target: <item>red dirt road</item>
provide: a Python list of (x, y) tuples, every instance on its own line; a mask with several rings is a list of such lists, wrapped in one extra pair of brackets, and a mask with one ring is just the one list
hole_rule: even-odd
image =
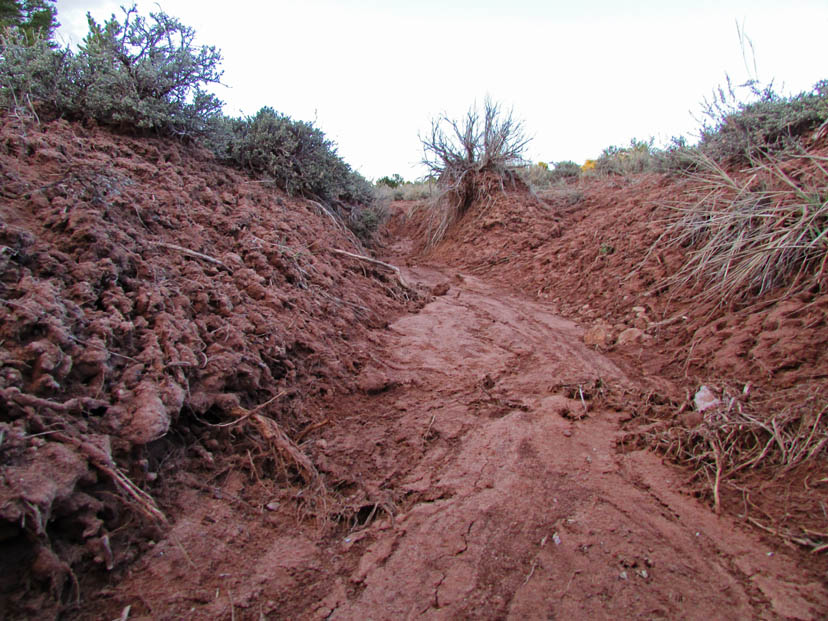
[(405, 270), (406, 280), (449, 289), (423, 308), (374, 333), (358, 381), (361, 391), (327, 404), (331, 424), (312, 433), (302, 445), (349, 511), (338, 525), (303, 519), (301, 492), (269, 502), (258, 490), (267, 485), (235, 471), (214, 486), (201, 484), (182, 495), (176, 525), (118, 586), (89, 602), (87, 611), (117, 613), (131, 604), (131, 618), (168, 619), (406, 619), (410, 618), (549, 619), (738, 619), (821, 619), (828, 608), (826, 584), (797, 566), (795, 557), (776, 549), (681, 491), (683, 475), (648, 451), (623, 452), (618, 449), (619, 423), (627, 414), (609, 407), (599, 393), (633, 386), (613, 362), (583, 345), (581, 328), (552, 314), (545, 304), (511, 296), (496, 285), (435, 266)]

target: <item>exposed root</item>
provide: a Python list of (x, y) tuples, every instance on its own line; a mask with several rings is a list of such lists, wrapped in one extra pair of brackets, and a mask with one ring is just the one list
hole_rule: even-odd
[[(249, 411), (239, 407), (234, 409), (234, 413), (242, 420), (251, 420), (263, 438), (269, 442), (276, 448), (280, 455), (290, 463), (293, 463), (306, 483), (316, 483), (319, 479), (319, 473), (311, 461), (284, 432), (275, 420), (257, 413), (253, 410)], [(261, 409), (265, 404), (255, 409)]]
[(207, 262), (217, 265), (232, 273), (232, 270), (225, 264), (221, 261), (205, 254), (191, 250), (175, 244), (160, 242), (154, 242), (154, 245), (177, 251), (183, 254), (206, 261)]
[(393, 265), (368, 257), (333, 248), (330, 250), (337, 254), (364, 261), (380, 266), (395, 272), (401, 285), (406, 289), (411, 290), (411, 288), (404, 279), (399, 268)]
[(152, 496), (135, 485), (124, 473), (120, 471), (110, 455), (99, 447), (64, 433), (57, 432), (52, 435), (55, 440), (71, 445), (85, 455), (91, 464), (106, 474), (116, 485), (135, 505), (144, 516), (150, 519), (164, 524), (168, 522), (166, 516), (157, 506)]
[(22, 392), (16, 387), (10, 387), (0, 391), (0, 398), (8, 402), (13, 402), (22, 407), (30, 407), (46, 409), (61, 413), (79, 414), (85, 410), (87, 411), (95, 409), (108, 407), (109, 403), (101, 400), (90, 398), (74, 398), (62, 403), (58, 403), (41, 398)]

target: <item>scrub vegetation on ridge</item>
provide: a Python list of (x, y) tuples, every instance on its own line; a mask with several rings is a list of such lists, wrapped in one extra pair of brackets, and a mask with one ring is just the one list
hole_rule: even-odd
[(322, 203), (346, 222), (367, 243), (384, 217), (384, 207), (375, 197), (370, 183), (340, 158), (334, 145), (313, 123), (295, 120), (266, 106), (252, 117), (230, 118), (222, 113), (222, 102), (208, 88), (221, 82), (221, 52), (213, 46), (195, 44), (195, 30), (160, 10), (143, 17), (133, 4), (119, 20), (115, 16), (100, 25), (89, 15), (89, 32), (77, 51), (59, 48), (48, 37), (49, 29), (36, 31), (12, 24), (0, 32), (0, 106), (19, 116), (29, 114), (43, 120), (60, 118), (98, 123), (128, 134), (161, 136), (196, 141), (212, 150), (219, 159), (258, 175), (292, 195), (306, 196)]

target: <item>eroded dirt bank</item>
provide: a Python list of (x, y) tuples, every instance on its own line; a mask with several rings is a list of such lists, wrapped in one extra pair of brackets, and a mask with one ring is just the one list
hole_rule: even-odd
[(218, 162), (196, 146), (166, 140), (120, 136), (103, 129), (61, 122), (39, 124), (0, 114), (0, 618), (52, 618), (119, 576), (168, 530), (184, 480), (198, 483), (228, 469), (251, 469), (267, 480), (300, 483), (318, 476), (292, 443), (322, 421), (312, 404), (316, 396), (351, 391), (359, 359), (356, 344), (417, 297), (375, 266), (339, 252), (363, 253), (353, 235), (318, 203), (292, 198)]
[(612, 395), (634, 387), (630, 379), (603, 355), (583, 345), (581, 328), (552, 314), (548, 305), (508, 295), (502, 288), (451, 270), (420, 267), (407, 271), (408, 280), (432, 287), (440, 295), (418, 313), (403, 316), (384, 330), (376, 331), (358, 380), (360, 392), (328, 402), (326, 414), (333, 423), (312, 433), (303, 445), (325, 476), (328, 484), (353, 510), (338, 523), (303, 520), (295, 497), (266, 504), (265, 484), (242, 471), (231, 471), (180, 498), (181, 516), (171, 532), (117, 585), (87, 603), (87, 613), (117, 615), (129, 604), (133, 618), (250, 618), (363, 619), (433, 618), (534, 619), (565, 618), (820, 618), (828, 606), (825, 584), (802, 569), (784, 549), (775, 549), (681, 491), (681, 475), (649, 451), (618, 451), (619, 421), (629, 414)]
[[(825, 465), (822, 456), (780, 478), (759, 477), (749, 497), (723, 485), (721, 517), (693, 495), (711, 486), (663, 463), (638, 440), (648, 429), (710, 432), (684, 398), (684, 389), (735, 370), (735, 379), (786, 400), (785, 389), (824, 391), (826, 299), (824, 293), (711, 318), (689, 291), (677, 306), (658, 290), (657, 281), (682, 261), (676, 248), (627, 278), (658, 231), (651, 200), (674, 192), (670, 179), (606, 180), (544, 202), (520, 192), (493, 194), (450, 231), (446, 242), (424, 258), (403, 224), (385, 258), (404, 267), (405, 286), (390, 270), (352, 254), (367, 252), (324, 206), (275, 191), (188, 145), (122, 136), (65, 122), (26, 125), (4, 116), (0, 128), (0, 526), (0, 613), (9, 618), (193, 619), (590, 618), (820, 618), (828, 607), (823, 557), (781, 544), (778, 527), (791, 517), (823, 537)], [(735, 521), (755, 517), (768, 535)]]

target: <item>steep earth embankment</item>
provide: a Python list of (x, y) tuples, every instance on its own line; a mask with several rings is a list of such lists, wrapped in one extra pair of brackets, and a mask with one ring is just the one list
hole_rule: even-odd
[(220, 469), (240, 455), (251, 468), (288, 482), (316, 477), (291, 440), (321, 420), (312, 404), (319, 395), (352, 391), (359, 358), (357, 343), (414, 297), (379, 267), (335, 251), (361, 252), (352, 235), (318, 204), (285, 196), (244, 175), (217, 164), (207, 152), (166, 140), (121, 137), (103, 130), (62, 122), (35, 125), (4, 115), (0, 119), (0, 307), (0, 605), (8, 616), (48, 615), (55, 601), (72, 603), (80, 594), (117, 575), (165, 531), (164, 521), (181, 473)]

